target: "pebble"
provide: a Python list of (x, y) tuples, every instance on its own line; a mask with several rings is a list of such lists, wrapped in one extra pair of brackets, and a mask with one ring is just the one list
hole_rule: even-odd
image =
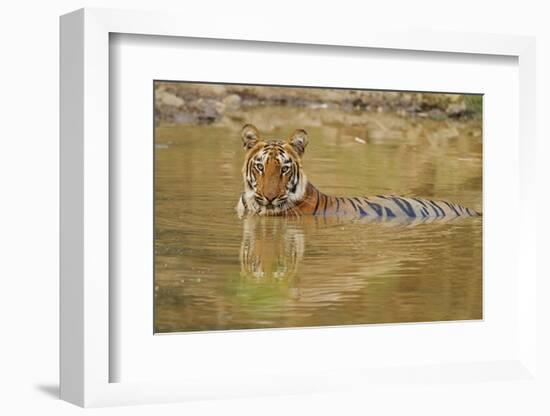
[(158, 101), (165, 105), (175, 107), (180, 107), (184, 104), (184, 100), (182, 98), (178, 97), (175, 95), (168, 92), (164, 92), (157, 93), (157, 97)]

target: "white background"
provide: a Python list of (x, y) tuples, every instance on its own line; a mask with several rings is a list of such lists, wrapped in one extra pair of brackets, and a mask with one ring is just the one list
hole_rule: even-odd
[[(550, 74), (550, 34), (544, 2), (526, 1), (509, 3), (502, 1), (406, 1), (376, 2), (364, 1), (314, 2), (280, 1), (268, 3), (236, 1), (224, 2), (138, 1), (52, 1), (48, 2), (22, 1), (4, 4), (0, 15), (1, 63), (0, 111), (2, 123), (0, 158), (2, 201), (0, 212), (2, 220), (2, 287), (0, 302), (2, 333), (0, 352), (0, 411), (5, 414), (73, 414), (83, 410), (57, 400), (58, 344), (58, 15), (85, 6), (178, 10), (203, 18), (215, 13), (243, 23), (243, 17), (280, 21), (282, 31), (288, 25), (326, 24), (327, 31), (337, 31), (340, 25), (356, 27), (358, 36), (365, 25), (386, 23), (392, 27), (416, 27), (448, 30), (537, 35), (538, 127), (539, 141), (539, 174), (548, 177), (547, 159), (550, 155), (548, 141), (550, 130), (547, 123)], [(366, 414), (402, 414), (404, 407), (409, 413), (458, 415), (477, 414), (549, 414), (549, 408), (543, 391), (530, 390), (529, 385), (500, 383), (486, 386), (462, 384), (437, 386), (438, 394), (421, 387), (373, 395), (341, 392), (321, 395), (189, 403), (185, 404), (92, 410), (101, 414), (240, 414)], [(539, 214), (539, 245), (548, 244), (548, 221)], [(546, 190), (538, 202), (541, 207), (550, 206)], [(539, 359), (549, 375), (548, 359), (540, 353)], [(540, 304), (548, 329), (548, 306)], [(542, 281), (537, 291), (548, 293), (548, 283)], [(548, 350), (548, 335), (546, 330), (543, 346)], [(543, 275), (549, 276), (547, 265)]]
[[(518, 75), (516, 59), (499, 57), (446, 56), (435, 59), (434, 54), (362, 50), (335, 51), (331, 48), (263, 46), (182, 40), (167, 43), (161, 39), (121, 35), (113, 37), (111, 87), (114, 99), (110, 109), (116, 123), (110, 139), (117, 150), (111, 173), (116, 190), (112, 205), (117, 207), (113, 227), (118, 236), (111, 246), (118, 258), (116, 272), (111, 275), (119, 295), (115, 299), (119, 320), (116, 331), (116, 376), (111, 372), (112, 380), (119, 382), (160, 381), (231, 375), (232, 385), (237, 383), (236, 373), (259, 384), (262, 379), (286, 371), (296, 374), (316, 374), (337, 369), (375, 369), (386, 367), (507, 360), (517, 357), (517, 263), (516, 246), (501, 238), (498, 229), (507, 228), (510, 238), (517, 241), (517, 222), (509, 224), (509, 214), (500, 207), (517, 212), (519, 200), (517, 150), (517, 131)], [(152, 167), (153, 96), (151, 86), (154, 79), (187, 80), (293, 85), (308, 85), (430, 91), (452, 91), (484, 93), (484, 232), (486, 236), (484, 251), (484, 322), (451, 322), (417, 325), (387, 325), (299, 330), (218, 332), (175, 336), (151, 336), (153, 321), (152, 272), (153, 268), (152, 235), (153, 180)]]

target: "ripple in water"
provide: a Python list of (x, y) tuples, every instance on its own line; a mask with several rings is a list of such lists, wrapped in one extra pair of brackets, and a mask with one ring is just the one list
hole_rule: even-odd
[[(224, 128), (203, 126), (159, 127), (156, 132), (155, 211), (155, 332), (168, 332), (263, 328), (480, 319), (482, 314), (482, 218), (471, 218), (444, 223), (415, 224), (382, 223), (330, 218), (237, 218), (234, 208), (242, 187), (240, 173), (243, 155), (237, 126)], [(336, 129), (306, 126), (311, 138), (304, 160), (304, 167), (311, 181), (322, 191), (337, 195), (371, 195), (386, 193), (432, 197), (456, 201), (481, 211), (481, 142), (472, 144), (471, 129), (481, 128), (476, 125), (458, 128), (459, 136), (450, 140), (439, 140), (436, 147), (429, 138), (430, 129), (439, 128), (433, 120), (426, 120), (421, 129), (417, 120), (411, 131), (422, 132), (367, 145), (352, 141), (343, 145)]]

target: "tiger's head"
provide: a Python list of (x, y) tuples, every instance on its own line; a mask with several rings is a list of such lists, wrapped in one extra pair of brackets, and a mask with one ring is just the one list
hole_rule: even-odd
[(262, 138), (257, 128), (252, 125), (248, 124), (243, 127), (241, 134), (246, 155), (243, 168), (244, 191), (243, 196), (247, 206), (252, 208), (259, 215), (277, 215), (292, 209), (295, 203), (303, 198), (307, 183), (307, 179), (302, 169), (301, 160), (307, 145), (307, 132), (301, 129), (297, 130), (286, 140), (270, 139)]

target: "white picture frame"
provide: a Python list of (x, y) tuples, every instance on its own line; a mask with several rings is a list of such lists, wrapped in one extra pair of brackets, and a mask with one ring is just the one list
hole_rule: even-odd
[(277, 42), (283, 44), (330, 45), (337, 47), (374, 48), (445, 53), (499, 55), (517, 57), (519, 69), (519, 128), (520, 146), (519, 161), (520, 207), (518, 240), (514, 242), (522, 277), (517, 294), (518, 355), (497, 362), (464, 363), (460, 365), (449, 363), (417, 369), (414, 376), (419, 380), (480, 382), (483, 378), (471, 377), (471, 371), (493, 371), (507, 375), (505, 380), (537, 380), (536, 345), (536, 323), (535, 216), (521, 215), (534, 200), (533, 180), (534, 176), (535, 108), (535, 43), (533, 37), (456, 33), (407, 32), (364, 30), (359, 37), (351, 31), (328, 35), (325, 31), (312, 29), (305, 32), (298, 27), (290, 27), (281, 32), (276, 25), (267, 24), (247, 26), (245, 33), (236, 32), (234, 22), (217, 21), (215, 25), (205, 26), (199, 21), (175, 14), (94, 9), (83, 9), (61, 17), (61, 283), (61, 398), (81, 406), (95, 406), (182, 401), (198, 398), (237, 397), (270, 394), (334, 391), (351, 384), (360, 386), (381, 383), (399, 383), (411, 378), (409, 369), (382, 368), (368, 373), (335, 369), (330, 379), (321, 380), (313, 374), (282, 373), (269, 379), (234, 383), (230, 388), (206, 378), (180, 381), (132, 382), (111, 382), (110, 365), (119, 358), (110, 348), (110, 314), (111, 302), (109, 277), (113, 263), (110, 254), (110, 173), (113, 169), (109, 146), (109, 36), (116, 33), (156, 36), (185, 37), (257, 42)]

